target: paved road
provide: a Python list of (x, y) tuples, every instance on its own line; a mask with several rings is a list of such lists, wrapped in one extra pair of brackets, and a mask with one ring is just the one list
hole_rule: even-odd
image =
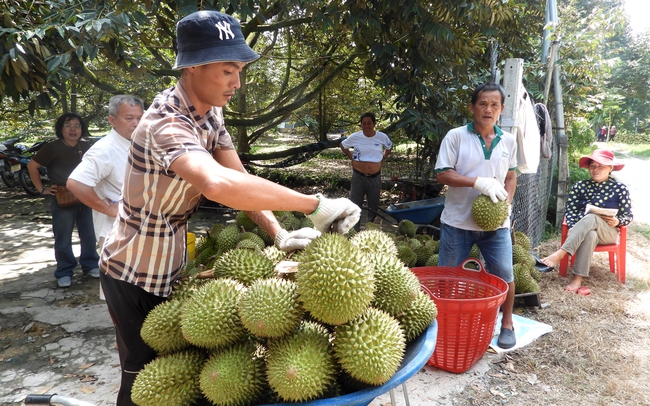
[(635, 158), (619, 150), (612, 148), (617, 159), (624, 163), (625, 167), (620, 171), (614, 173), (614, 177), (627, 185), (630, 191), (632, 201), (634, 220), (635, 223), (644, 223), (650, 226), (650, 210), (646, 210), (650, 200), (650, 187), (648, 187), (650, 176), (650, 160)]

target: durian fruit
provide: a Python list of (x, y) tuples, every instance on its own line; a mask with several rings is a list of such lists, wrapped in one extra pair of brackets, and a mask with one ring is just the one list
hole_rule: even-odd
[(195, 249), (197, 253), (201, 253), (203, 251), (207, 249), (216, 249), (216, 238), (211, 236), (201, 236), (196, 243), (196, 245)]
[(272, 245), (267, 247), (262, 251), (265, 256), (275, 265), (286, 258), (286, 253), (283, 251), (279, 249), (274, 245)]
[(515, 231), (514, 233), (514, 237), (513, 244), (521, 246), (526, 252), (530, 251), (531, 246), (531, 242), (529, 237), (524, 233), (520, 231)]
[(247, 291), (243, 293), (238, 306), (238, 313), (244, 327), (253, 334), (259, 337), (281, 337), (290, 333), (296, 329), (300, 322), (303, 314), (303, 310), (298, 300), (297, 285), (291, 281), (275, 278), (256, 280)]
[(280, 212), (275, 216), (278, 222), (282, 228), (288, 231), (292, 231), (301, 228), (301, 221), (291, 212)]
[(162, 355), (180, 351), (192, 345), (183, 337), (180, 324), (183, 302), (179, 300), (168, 300), (157, 305), (149, 312), (144, 321), (140, 333), (143, 341), (159, 354)]
[(434, 254), (432, 255), (431, 255), (425, 264), (425, 266), (438, 266), (439, 256), (438, 254)]
[(473, 244), (470, 250), (469, 257), (469, 258), (473, 258), (477, 259), (477, 260), (481, 258), (481, 255), (479, 247), (475, 244)]
[(434, 321), (437, 316), (438, 312), (436, 305), (428, 293), (420, 290), (417, 296), (403, 312), (399, 315), (396, 318), (402, 327), (407, 341), (410, 342), (416, 338)]
[(299, 229), (300, 228), (314, 228), (314, 225), (312, 220), (308, 217), (303, 215), (302, 217), (298, 217), (300, 221)]
[(216, 236), (216, 240), (218, 248), (220, 252), (224, 253), (234, 248), (239, 240), (240, 228), (234, 223), (227, 226)]
[(243, 211), (238, 211), (235, 217), (235, 222), (240, 229), (242, 228), (246, 231), (250, 231), (254, 229), (258, 225)]
[(266, 244), (262, 238), (253, 232), (248, 231), (243, 233), (240, 233), (239, 238), (237, 245), (238, 245), (244, 241), (251, 241), (254, 245), (248, 245), (247, 247), (253, 248), (254, 246), (258, 248), (259, 250), (263, 250), (266, 246)]
[(532, 255), (522, 247), (518, 245), (513, 245), (512, 248), (512, 263), (515, 264), (523, 264), (527, 262), (529, 256), (532, 257)]
[(258, 244), (250, 239), (244, 239), (240, 241), (236, 244), (235, 248), (239, 248), (251, 250), (261, 251), (261, 250)]
[(220, 278), (211, 280), (199, 288), (185, 303), (181, 312), (181, 330), (186, 340), (196, 346), (209, 349), (215, 349), (232, 344), (244, 337), (245, 331), (237, 314), (237, 307), (240, 298), (245, 289), (244, 285), (232, 279)]
[(316, 322), (303, 321), (294, 334), (277, 339), (270, 339), (268, 346), (267, 369), (267, 379), (270, 386), (283, 400), (293, 402), (300, 402), (318, 398), (332, 385), (338, 372), (335, 360), (332, 355), (331, 337), (326, 328)]
[(418, 277), (395, 256), (378, 252), (369, 255), (369, 259), (375, 270), (375, 291), (374, 300), (371, 305), (392, 315), (396, 315), (402, 312), (416, 296), (420, 289), (420, 283)]
[(200, 387), (205, 397), (215, 405), (234, 406), (251, 404), (260, 398), (266, 387), (264, 360), (257, 351), (256, 345), (251, 342), (242, 342), (213, 353), (203, 367), (199, 377)]
[(189, 260), (181, 270), (180, 275), (181, 278), (186, 277), (190, 277), (194, 276), (200, 272), (200, 265), (195, 259), (193, 260)]
[(531, 276), (536, 282), (540, 282), (541, 280), (541, 272), (533, 265), (526, 268), (528, 269)]
[(247, 286), (258, 279), (271, 277), (275, 275), (275, 266), (261, 251), (242, 248), (235, 248), (222, 255), (214, 264), (214, 272), (215, 276), (232, 278), (242, 283)]
[(193, 349), (180, 352), (156, 358), (145, 366), (136, 376), (131, 393), (131, 399), (137, 406), (183, 406), (193, 404), (200, 396), (199, 375), (206, 358), (199, 350)]
[(481, 194), (473, 201), (471, 212), (474, 220), (479, 227), (486, 231), (494, 231), (502, 225), (508, 216), (508, 203), (504, 200), (500, 200), (495, 204), (489, 197)]
[(407, 219), (402, 219), (398, 224), (398, 228), (397, 233), (400, 235), (406, 236), (410, 238), (414, 237), (416, 233), (416, 228), (415, 224), (411, 221)]
[(215, 223), (211, 228), (208, 233), (210, 237), (216, 240), (216, 238), (218, 235), (225, 227), (223, 224), (219, 223)]
[(326, 324), (342, 324), (356, 317), (365, 310), (373, 299), (375, 288), (374, 270), (368, 260), (367, 255), (342, 235), (334, 233), (326, 233), (314, 240), (307, 246), (302, 254), (296, 275), (299, 295), (304, 307), (312, 316)]
[(380, 228), (379, 224), (372, 222), (366, 222), (364, 226), (364, 230), (380, 230)]
[(252, 232), (261, 237), (264, 242), (265, 242), (266, 246), (270, 246), (274, 244), (274, 241), (265, 230), (258, 226), (252, 230)]
[(417, 261), (417, 256), (415, 252), (409, 247), (407, 243), (398, 244), (398, 252), (397, 256), (406, 266), (410, 268), (415, 266)]
[(397, 248), (392, 238), (386, 233), (380, 230), (366, 230), (368, 229), (359, 232), (349, 240), (361, 250), (367, 252), (381, 252), (390, 255), (397, 255)]
[(426, 243), (419, 248), (414, 251), (417, 257), (416, 262), (416, 266), (424, 266), (432, 255), (434, 255), (434, 247), (430, 244)]
[(405, 335), (398, 321), (387, 313), (377, 309), (370, 307), (356, 318), (345, 324), (336, 326), (334, 336), (334, 354), (342, 368), (354, 378), (372, 385), (381, 385), (390, 379), (398, 369), (402, 361), (406, 345)]
[(423, 246), (421, 245), (423, 245), (421, 241), (415, 238), (411, 238), (408, 240), (408, 244), (409, 246), (414, 252)]
[(539, 292), (539, 286), (536, 281), (532, 277), (528, 269), (524, 265), (520, 264), (513, 265), (513, 269), (515, 288), (515, 293), (517, 294), (522, 293)]
[(190, 278), (183, 280), (175, 282), (172, 286), (172, 292), (170, 296), (170, 300), (178, 300), (182, 302), (188, 299), (203, 285), (209, 281), (209, 279), (201, 279), (194, 277), (190, 277)]
[(221, 255), (221, 251), (219, 249), (212, 247), (208, 247), (198, 253), (195, 259), (195, 263), (202, 265), (207, 268), (212, 267), (209, 265), (213, 264), (216, 259)]

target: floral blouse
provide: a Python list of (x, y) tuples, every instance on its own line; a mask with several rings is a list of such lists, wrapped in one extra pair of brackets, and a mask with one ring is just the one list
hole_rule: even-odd
[(632, 221), (633, 217), (631, 210), (631, 201), (628, 188), (622, 183), (612, 178), (610, 178), (603, 182), (596, 182), (591, 179), (575, 182), (571, 189), (568, 198), (566, 214), (566, 221), (569, 228), (573, 227), (585, 215), (584, 211), (587, 203), (602, 208), (617, 208), (618, 212), (616, 216), (620, 223), (619, 226), (623, 225), (627, 225)]

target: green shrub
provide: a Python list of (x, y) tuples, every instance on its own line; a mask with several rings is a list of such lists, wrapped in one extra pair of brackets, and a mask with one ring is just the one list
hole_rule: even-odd
[(634, 133), (624, 132), (622, 133), (620, 132), (616, 135), (615, 140), (616, 142), (628, 144), (650, 144), (650, 133)]

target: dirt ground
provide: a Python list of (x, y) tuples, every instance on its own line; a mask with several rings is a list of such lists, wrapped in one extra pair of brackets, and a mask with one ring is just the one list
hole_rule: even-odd
[[(586, 405), (650, 405), (650, 256), (650, 241), (631, 226), (628, 234), (627, 283), (621, 286), (610, 271), (606, 253), (595, 253), (588, 284), (593, 294), (588, 297), (568, 293), (563, 290), (568, 281), (556, 272), (544, 273), (540, 284), (542, 306), (517, 308), (519, 315), (551, 325), (553, 330), (525, 348), (499, 356), (492, 357), (489, 371), (458, 390), (457, 395), (430, 404), (459, 405), (552, 405), (563, 406)], [(0, 190), (0, 274), (20, 273), (44, 265), (53, 266), (53, 260), (42, 259), (51, 255), (52, 243), (49, 213), (41, 198), (29, 197), (19, 189), (9, 190), (3, 185)], [(44, 369), (55, 361), (38, 356), (40, 349), (65, 337), (65, 331), (47, 323), (29, 323), (22, 319), (26, 313), (8, 314), (0, 313), (0, 372), (10, 363), (15, 366), (18, 362), (26, 370)], [(99, 303), (97, 281), (89, 278), (76, 286), (77, 294), (65, 296), (58, 304), (73, 307)], [(194, 232), (201, 233), (217, 221), (228, 220), (229, 213), (213, 208), (203, 208), (197, 213), (190, 224)], [(537, 256), (542, 257), (559, 247), (559, 237), (538, 246)], [(18, 283), (14, 278), (0, 278), (0, 285)], [(94, 380), (92, 374), (79, 373), (78, 379)], [(0, 297), (0, 302), (10, 302), (18, 297)], [(52, 277), (47, 283), (54, 290), (56, 282)]]

